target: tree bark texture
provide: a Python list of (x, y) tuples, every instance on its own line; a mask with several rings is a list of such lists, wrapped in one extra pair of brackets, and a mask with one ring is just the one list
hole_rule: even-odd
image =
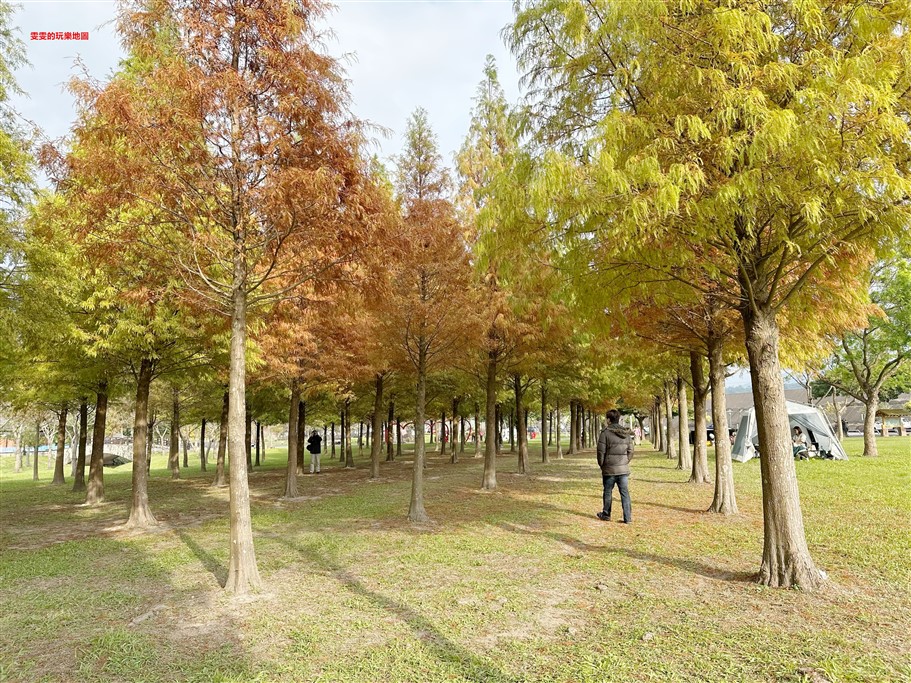
[(53, 479), (51, 485), (63, 485), (66, 483), (65, 478), (64, 467), (66, 436), (66, 427), (68, 411), (68, 406), (63, 403), (58, 414), (58, 422), (56, 444), (56, 454)]
[(104, 380), (98, 383), (96, 394), (96, 400), (91, 453), (89, 467), (89, 477), (87, 486), (86, 505), (97, 505), (104, 501), (103, 455), (106, 426), (106, 418), (108, 399), (108, 382)]
[(706, 401), (707, 388), (703, 363), (703, 358), (700, 354), (690, 351), (690, 368), (693, 387), (694, 421), (694, 441), (691, 474), (688, 482), (699, 484), (711, 482), (708, 471), (707, 454), (707, 426), (705, 405)]
[(300, 470), (298, 451), (301, 445), (299, 441), (300, 395), (298, 383), (292, 381), (288, 415), (288, 455), (284, 493), (284, 498), (298, 498), (297, 475)]
[(714, 499), (708, 511), (727, 515), (738, 514), (738, 509), (734, 486), (731, 453), (731, 444), (729, 440), (725, 391), (726, 369), (723, 357), (723, 344), (721, 340), (710, 337), (708, 345), (709, 355), (709, 374), (712, 403), (712, 412), (715, 435), (715, 456), (716, 466)]
[(821, 578), (807, 547), (791, 443), (790, 429), (779, 359), (779, 331), (774, 310), (760, 308), (758, 304), (742, 310), (758, 431), (763, 498), (764, 540), (763, 558), (759, 574), (760, 583), (774, 587), (799, 587), (811, 591), (820, 584)]
[[(371, 469), (370, 478), (375, 479), (380, 476), (380, 461), (383, 445), (383, 441), (380, 437), (383, 433), (382, 428), (383, 408), (384, 376), (383, 372), (375, 374), (375, 393), (372, 418), (373, 432), (373, 440), (371, 443)], [(386, 430), (386, 440), (389, 441), (391, 423), (391, 419)]]
[(178, 391), (174, 388), (172, 398), (172, 413), (170, 426), (169, 449), (169, 453), (168, 464), (171, 471), (171, 479), (179, 479), (180, 475), (179, 458), (179, 443), (180, 415), (179, 396)]
[(225, 467), (228, 439), (228, 430), (230, 393), (226, 391), (223, 397), (223, 402), (220, 422), (219, 427), (219, 439), (216, 464), (216, 474), (213, 482), (213, 486), (221, 487), (227, 485), (227, 479), (225, 471)]
[(426, 395), (426, 353), (422, 338), (419, 345), (416, 389), (415, 394), (415, 439), (412, 487), (408, 518), (412, 523), (428, 523), (430, 519), (425, 509), (423, 492), (425, 451), (424, 434)]
[(141, 362), (137, 384), (133, 429), (133, 454), (131, 510), (126, 527), (143, 529), (158, 523), (149, 507), (148, 492), (148, 451), (147, 446), (150, 440), (149, 429), (149, 395), (153, 374), (153, 362), (145, 357)]
[(484, 467), (481, 488), (485, 490), (493, 490), (497, 487), (496, 470), (496, 456), (498, 451), (497, 444), (498, 437), (497, 422), (498, 415), (496, 399), (497, 389), (497, 370), (498, 358), (494, 352), (488, 352), (486, 382), (485, 449), (484, 458)]

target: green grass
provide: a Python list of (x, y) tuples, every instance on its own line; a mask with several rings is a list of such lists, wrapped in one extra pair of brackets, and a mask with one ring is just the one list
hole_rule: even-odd
[[(591, 452), (545, 465), (532, 447), (532, 476), (515, 475), (515, 455), (499, 458), (499, 490), (480, 493), (481, 463), (469, 454), (454, 465), (431, 453), (425, 497), (434, 526), (414, 528), (405, 521), (410, 490), (410, 463), (384, 463), (381, 481), (367, 482), (366, 451), (352, 472), (324, 455), (322, 474), (300, 480), (300, 501), (281, 501), (284, 453), (270, 450), (265, 467), (250, 476), (256, 549), (266, 589), (251, 600), (234, 599), (222, 593), (228, 551), (227, 490), (209, 487), (210, 475), (192, 466), (177, 483), (170, 480), (161, 455), (154, 458), (149, 500), (162, 526), (148, 534), (128, 534), (116, 527), (127, 518), (130, 470), (105, 470), (107, 503), (95, 509), (81, 507), (82, 496), (49, 484), (52, 472), (40, 461), (41, 482), (31, 482), (31, 472), (11, 474), (12, 458), (0, 458), (0, 681), (486, 681), (490, 682), (717, 681), (868, 681), (911, 681), (909, 575), (911, 504), (911, 437), (880, 440), (880, 457), (797, 463), (808, 541), (816, 563), (830, 574), (829, 585), (818, 593), (764, 589), (752, 582), (763, 550), (759, 462), (735, 464), (740, 515), (729, 519), (705, 514), (713, 487), (691, 485), (661, 454), (642, 452), (633, 463), (634, 526), (599, 523), (600, 483)], [(851, 455), (860, 452), (860, 439), (846, 440)]]

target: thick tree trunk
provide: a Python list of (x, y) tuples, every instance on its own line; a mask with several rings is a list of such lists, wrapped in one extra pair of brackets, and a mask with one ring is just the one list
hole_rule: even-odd
[(678, 397), (678, 409), (679, 413), (678, 422), (678, 464), (676, 468), (688, 472), (692, 469), (692, 465), (689, 446), (689, 438), (688, 399), (686, 389), (686, 385), (681, 375), (678, 370), (676, 381), (676, 385)]
[(300, 400), (299, 388), (297, 382), (292, 382), (288, 416), (288, 455), (284, 493), (284, 498), (298, 498), (297, 475), (300, 470), (298, 452), (302, 446), (299, 440)]
[(488, 351), (488, 357), (486, 381), (485, 449), (484, 458), (484, 468), (481, 488), (485, 490), (493, 490), (497, 487), (496, 471), (497, 440), (498, 433), (497, 426), (497, 405), (496, 401), (497, 387), (497, 369), (498, 359), (496, 354)]
[(298, 416), (296, 422), (296, 430), (297, 434), (296, 441), (295, 459), (296, 465), (296, 476), (302, 476), (306, 473), (305, 463), (306, 425), (306, 406), (305, 401), (299, 399), (297, 405)]
[[(380, 437), (382, 433), (382, 421), (384, 382), (384, 376), (382, 372), (375, 375), (375, 393), (372, 420), (373, 428), (373, 440), (371, 444), (371, 469), (370, 478), (375, 479), (380, 476), (380, 461), (383, 445), (383, 441)], [(389, 424), (386, 430), (386, 438), (389, 442), (391, 423), (391, 417)], [(390, 447), (387, 459), (391, 454), (391, 449)]]
[(64, 461), (66, 450), (66, 427), (68, 408), (67, 404), (62, 404), (58, 417), (58, 423), (56, 443), (56, 454), (53, 479), (51, 485), (65, 485)]
[(530, 470), (527, 436), (526, 418), (527, 414), (523, 403), (524, 395), (524, 390), (521, 383), (521, 375), (514, 375), (513, 380), (514, 395), (516, 404), (516, 429), (518, 445), (518, 455), (517, 470), (519, 474), (528, 474)]
[(106, 418), (108, 399), (108, 382), (104, 380), (97, 385), (96, 400), (91, 453), (89, 467), (89, 477), (87, 486), (86, 505), (97, 505), (104, 501), (103, 455), (106, 426)]
[(344, 414), (345, 422), (343, 440), (343, 449), (345, 453), (345, 465), (346, 469), (353, 469), (355, 466), (353, 455), (351, 434), (350, 397), (346, 397), (344, 404)]
[(778, 350), (779, 332), (774, 311), (766, 309), (755, 310), (751, 307), (742, 310), (758, 430), (764, 518), (764, 550), (759, 576), (760, 583), (774, 587), (798, 587), (811, 591), (820, 584), (822, 578), (814, 563), (807, 547), (801, 510)]
[[(869, 392), (865, 406), (864, 429), (864, 445), (863, 456), (877, 456), (878, 454), (875, 430), (875, 418), (879, 403), (878, 390)], [(885, 419), (883, 422), (883, 433), (886, 434)]]
[(656, 396), (655, 401), (655, 418), (652, 427), (652, 434), (655, 450), (659, 452), (664, 452), (663, 425), (662, 401), (661, 396)]
[(402, 457), (402, 432), (401, 421), (399, 417), (395, 415), (396, 435), (396, 453), (395, 457)]
[(180, 423), (179, 394), (175, 387), (172, 397), (172, 412), (170, 428), (169, 453), (168, 464), (171, 471), (171, 479), (179, 479), (180, 475), (179, 458), (179, 435)]
[(335, 422), (331, 422), (331, 452), (330, 459), (334, 459), (336, 455), (335, 438)]
[(227, 581), (224, 589), (231, 594), (242, 595), (261, 586), (253, 542), (248, 480), (246, 469), (246, 451), (244, 444), (246, 413), (245, 395), (246, 391), (246, 294), (244, 290), (245, 270), (244, 257), (238, 245), (235, 252), (235, 262), (229, 382), (228, 448), (230, 487), (230, 538)]
[(465, 444), (466, 440), (465, 429), (466, 418), (464, 416), (460, 416), (459, 421), (459, 427), (460, 433), (459, 440), (459, 450), (460, 454), (464, 454), (465, 450)]
[(693, 385), (694, 423), (694, 442), (691, 473), (689, 482), (698, 484), (711, 483), (708, 471), (707, 454), (707, 431), (705, 403), (706, 399), (706, 386), (702, 355), (690, 351), (690, 368)]
[(78, 446), (74, 479), (73, 492), (80, 492), (86, 490), (85, 477), (85, 466), (86, 462), (88, 409), (87, 399), (83, 398), (80, 402), (79, 415), (79, 427)]
[(738, 509), (734, 486), (730, 444), (725, 392), (726, 368), (723, 357), (723, 342), (710, 336), (708, 344), (709, 356), (709, 374), (712, 403), (712, 413), (715, 436), (715, 457), (716, 465), (715, 488), (713, 501), (708, 511), (727, 515), (738, 514)]
[(148, 494), (148, 444), (150, 440), (149, 427), (149, 395), (153, 372), (153, 362), (149, 359), (145, 358), (141, 361), (137, 385), (133, 429), (133, 454), (131, 510), (125, 527), (143, 529), (158, 523), (149, 507)]
[(549, 431), (547, 423), (547, 389), (546, 382), (542, 381), (541, 388), (541, 434), (542, 456), (542, 463), (549, 463), (548, 440)]
[(666, 424), (663, 436), (668, 459), (677, 459), (675, 439), (673, 433), (673, 404), (672, 393), (670, 383), (665, 383), (664, 388), (665, 414)]
[(218, 446), (215, 477), (213, 482), (213, 486), (221, 487), (227, 485), (227, 478), (225, 472), (225, 462), (228, 444), (228, 434), (230, 402), (230, 392), (226, 391), (223, 397), (223, 403), (220, 423), (219, 426), (219, 442)]
[(207, 422), (204, 417), (201, 422), (200, 443), (200, 458), (201, 472), (207, 471), (206, 441), (206, 426)]
[(418, 364), (418, 373), (415, 398), (415, 440), (413, 474), (411, 497), (408, 517), (409, 521), (416, 523), (429, 523), (430, 519), (426, 512), (424, 505), (423, 491), (425, 450), (424, 433), (426, 395), (426, 353), (424, 349), (423, 338), (419, 341)]

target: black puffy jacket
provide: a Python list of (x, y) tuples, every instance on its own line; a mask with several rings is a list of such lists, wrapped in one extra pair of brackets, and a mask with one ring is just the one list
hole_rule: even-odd
[(600, 433), (597, 446), (597, 460), (603, 475), (608, 476), (630, 474), (629, 463), (633, 456), (634, 447), (633, 442), (633, 435), (631, 431), (617, 424), (605, 427)]

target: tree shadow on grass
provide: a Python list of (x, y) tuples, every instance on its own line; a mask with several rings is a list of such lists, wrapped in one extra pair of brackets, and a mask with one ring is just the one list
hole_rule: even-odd
[(431, 621), (408, 605), (366, 587), (357, 576), (339, 563), (313, 547), (303, 546), (290, 539), (276, 536), (275, 540), (300, 554), (304, 558), (321, 569), (330, 573), (336, 580), (353, 593), (368, 600), (373, 604), (390, 612), (405, 622), (439, 660), (444, 663), (451, 663), (458, 666), (460, 674), (468, 680), (491, 683), (517, 683), (518, 679), (500, 670), (489, 660), (474, 653), (444, 636)]
[(745, 583), (755, 581), (756, 577), (756, 572), (732, 572), (694, 560), (685, 558), (674, 558), (617, 546), (594, 545), (558, 532), (537, 530), (524, 528), (505, 522), (498, 525), (505, 530), (515, 533), (548, 538), (583, 552), (598, 552), (624, 555), (634, 560), (657, 563), (672, 567), (707, 578), (737, 583)]
[(214, 575), (220, 587), (224, 587), (227, 580), (228, 571), (226, 566), (222, 565), (216, 558), (204, 549), (184, 531), (180, 529), (175, 529), (176, 534), (187, 546), (208, 571)]

